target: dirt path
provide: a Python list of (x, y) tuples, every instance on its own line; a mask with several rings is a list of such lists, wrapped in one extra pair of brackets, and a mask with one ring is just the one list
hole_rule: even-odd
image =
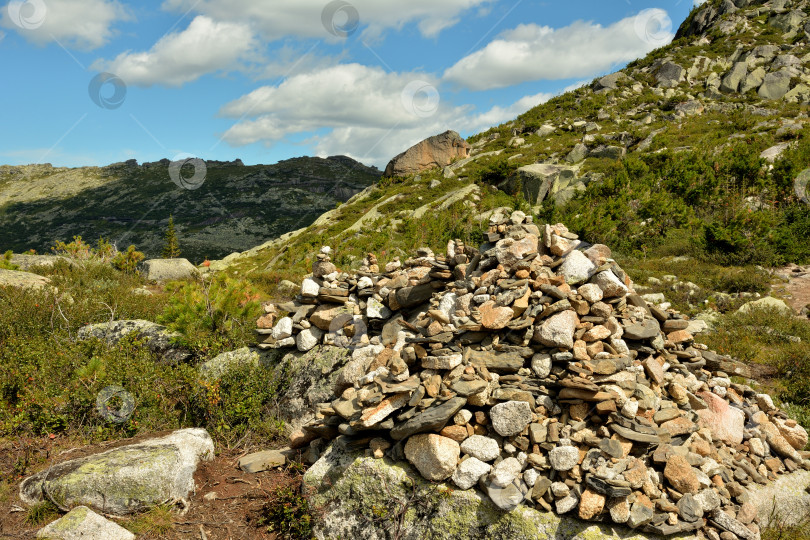
[(776, 270), (775, 274), (788, 282), (780, 284), (774, 286), (774, 291), (779, 293), (794, 309), (797, 313), (801, 313), (803, 309), (810, 305), (810, 266), (805, 266), (789, 265), (789, 266)]

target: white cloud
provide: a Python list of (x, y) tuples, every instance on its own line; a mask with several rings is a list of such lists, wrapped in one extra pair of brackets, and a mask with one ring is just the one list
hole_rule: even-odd
[(129, 85), (146, 86), (156, 85), (178, 86), (197, 79), (207, 73), (223, 70), (240, 69), (242, 61), (257, 58), (257, 41), (247, 25), (229, 22), (217, 22), (205, 16), (196, 16), (186, 30), (166, 35), (155, 44), (149, 51), (141, 52), (128, 51), (120, 54), (112, 61), (100, 60), (93, 64), (92, 69), (114, 73)]
[[(424, 138), (449, 129), (465, 132), (476, 132), (508, 120), (550, 98), (550, 93), (528, 96), (507, 107), (498, 107), (476, 114), (471, 106), (455, 105), (440, 99), (436, 102), (435, 78), (421, 73), (388, 73), (381, 69), (357, 64), (343, 64), (329, 68), (293, 76), (276, 86), (264, 86), (224, 106), (221, 115), (240, 119), (222, 136), (225, 141), (235, 147), (259, 142), (269, 146), (281, 140), (290, 140), (291, 136), (308, 137), (305, 141), (319, 155), (345, 154), (365, 162), (383, 167), (390, 158)], [(413, 88), (421, 88), (414, 95)]]
[[(481, 90), (504, 87), (535, 80), (556, 80), (594, 76), (603, 73), (620, 64), (642, 56), (675, 37), (668, 28), (665, 34), (645, 35), (639, 30), (638, 17), (628, 17), (606, 27), (595, 23), (580, 21), (559, 29), (533, 24), (523, 24), (507, 32), (481, 49), (461, 59), (444, 73), (444, 79), (470, 89)], [(654, 15), (664, 21), (670, 20), (663, 9), (642, 11), (646, 20)]]
[(0, 25), (14, 30), (31, 42), (41, 45), (57, 40), (65, 46), (83, 50), (91, 50), (105, 45), (114, 34), (112, 26), (116, 21), (127, 20), (131, 17), (125, 8), (114, 0), (38, 0), (25, 2), (10, 2), (3, 7)]
[[(330, 35), (324, 27), (322, 16), (325, 7), (331, 2), (325, 0), (164, 0), (163, 9), (184, 13), (191, 10), (208, 15), (218, 20), (249, 22), (267, 39), (271, 41), (287, 36), (330, 39)], [(456, 24), (461, 14), (469, 9), (485, 5), (495, 0), (410, 0), (406, 3), (399, 0), (350, 0), (348, 10), (338, 10), (334, 23), (341, 25), (346, 23), (346, 17), (355, 12), (359, 17), (359, 25), (366, 28), (367, 35), (378, 35), (387, 28), (400, 28), (407, 23), (416, 23), (421, 33), (427, 37), (434, 37), (444, 29)]]

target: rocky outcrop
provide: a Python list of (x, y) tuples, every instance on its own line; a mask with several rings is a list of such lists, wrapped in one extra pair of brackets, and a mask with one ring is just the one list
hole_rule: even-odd
[(306, 279), (294, 304), (283, 309), (296, 314), (294, 320), (279, 319), (262, 346), (281, 349), (295, 345), (299, 334), (314, 326), (324, 329), (323, 346), (353, 348), (352, 358), (334, 378), (333, 394), (316, 398), (313, 417), (297, 436), (312, 460), (332, 442), (395, 461), (408, 460), (425, 480), (450, 481), (463, 491), (476, 486), (494, 505), (509, 513), (522, 506), (595, 521), (612, 521), (649, 534), (667, 536), (703, 530), (707, 535), (746, 530), (754, 538), (759, 530), (754, 517), (741, 521), (728, 514), (747, 501), (749, 487), (768, 484), (784, 472), (809, 467), (806, 431), (772, 404), (770, 398), (730, 379), (730, 375), (744, 375), (734, 362), (694, 342), (686, 317), (644, 302), (605, 245), (587, 246), (561, 224), (538, 227), (521, 212), (492, 215), (486, 243), (478, 250), (453, 240), (442, 257), (425, 248), (403, 263), (388, 264), (382, 274), (375, 258), (368, 256), (357, 276), (338, 272)]
[(191, 353), (184, 348), (173, 343), (175, 339), (180, 337), (179, 333), (170, 331), (164, 326), (145, 320), (119, 320), (105, 323), (91, 324), (80, 328), (77, 333), (77, 337), (81, 340), (95, 338), (104, 341), (110, 345), (115, 345), (126, 336), (133, 335), (145, 341), (145, 345), (153, 352), (169, 363), (174, 363), (186, 360), (191, 357)]
[[(569, 200), (577, 193), (584, 190), (592, 178), (588, 176), (577, 177), (580, 166), (570, 166), (547, 163), (539, 163), (524, 166), (517, 169), (513, 175), (497, 186), (499, 189), (510, 194), (520, 190), (527, 201), (533, 206), (540, 206), (546, 198), (551, 198), (558, 204), (563, 204)], [(621, 156), (624, 152), (624, 148), (606, 147), (595, 150), (597, 155), (594, 157)], [(587, 147), (581, 145), (587, 154)], [(582, 157), (576, 160), (581, 161)], [(616, 150), (606, 150), (608, 148)]]
[(418, 143), (392, 159), (386, 167), (384, 175), (388, 177), (395, 176), (404, 176), (421, 172), (436, 167), (442, 168), (452, 163), (456, 160), (470, 157), (470, 145), (454, 131), (447, 131), (441, 134), (433, 136)]
[(10, 287), (26, 289), (41, 289), (49, 285), (50, 279), (46, 277), (31, 273), (17, 270), (12, 270), (0, 269), (0, 287)]
[(128, 515), (168, 501), (178, 501), (187, 497), (195, 488), (193, 476), (199, 462), (214, 458), (214, 444), (205, 429), (194, 428), (176, 431), (168, 436), (147, 440), (86, 457), (51, 465), (46, 469), (25, 479), (20, 485), (19, 496), (24, 503), (32, 505), (47, 499), (66, 511), (79, 506), (88, 506), (102, 513), (118, 515)]
[(150, 281), (170, 281), (196, 278), (199, 274), (197, 268), (184, 258), (176, 258), (172, 259), (150, 259), (142, 262), (141, 273), (144, 278)]

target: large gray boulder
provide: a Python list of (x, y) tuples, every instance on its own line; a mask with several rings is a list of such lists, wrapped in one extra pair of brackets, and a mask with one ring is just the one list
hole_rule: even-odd
[(13, 254), (11, 258), (11, 263), (15, 265), (22, 271), (28, 271), (35, 267), (51, 268), (59, 261), (64, 261), (69, 264), (74, 264), (69, 258), (63, 256), (55, 255), (18, 254)]
[(742, 82), (746, 77), (748, 73), (747, 62), (736, 62), (732, 68), (723, 78), (719, 88), (721, 92), (728, 93), (733, 93), (738, 91)]
[(274, 362), (274, 373), (277, 380), (284, 381), (278, 402), (285, 404), (279, 411), (280, 417), (287, 425), (289, 431), (295, 431), (316, 417), (317, 404), (331, 401), (344, 367), (354, 357), (356, 362), (363, 363), (365, 357), (363, 348), (356, 352), (348, 348), (321, 345), (305, 353), (295, 350), (288, 350), (281, 358)]
[(141, 273), (144, 278), (151, 281), (168, 281), (188, 279), (197, 277), (199, 274), (197, 268), (184, 258), (174, 258), (172, 259), (150, 259), (143, 262), (141, 266)]
[(52, 540), (135, 540), (135, 535), (117, 524), (101, 516), (85, 506), (78, 506), (59, 519), (51, 523), (38, 531), (36, 537)]
[(533, 206), (539, 205), (551, 194), (570, 185), (576, 181), (576, 174), (577, 168), (568, 166), (543, 163), (528, 165), (518, 168), (512, 176), (498, 186), (504, 192), (513, 193), (519, 185), (525, 199)]
[(449, 130), (438, 135), (433, 136), (418, 143), (392, 159), (388, 164), (384, 172), (385, 177), (400, 176), (405, 176), (418, 173), (433, 168), (443, 168), (458, 159), (463, 159), (469, 157), (470, 151), (470, 146), (457, 132)]
[(629, 80), (629, 77), (622, 72), (617, 72), (602, 77), (598, 79), (593, 83), (592, 87), (594, 91), (605, 90), (613, 90), (617, 89), (619, 83)]
[(204, 362), (198, 367), (198, 371), (202, 379), (213, 381), (220, 378), (231, 370), (247, 366), (254, 367), (263, 366), (268, 367), (272, 362), (277, 353), (261, 351), (247, 347), (244, 347), (231, 351), (224, 352), (211, 359)]
[(791, 74), (783, 70), (767, 73), (764, 78), (763, 82), (758, 91), (760, 97), (773, 100), (781, 99), (790, 89)]
[(667, 60), (659, 68), (655, 76), (656, 82), (659, 87), (672, 88), (678, 85), (685, 78), (686, 70), (679, 65)]
[(52, 465), (40, 472), (23, 480), (20, 486), (19, 495), (24, 504), (33, 505), (48, 499), (64, 510), (80, 506), (88, 506), (106, 514), (121, 515), (131, 514), (165, 502), (185, 499), (195, 488), (193, 476), (200, 461), (211, 460), (214, 456), (214, 443), (205, 429), (194, 428), (176, 431), (165, 437), (150, 439), (97, 454)]
[(46, 277), (31, 273), (17, 270), (12, 270), (0, 269), (0, 287), (10, 287), (24, 289), (41, 289), (50, 283), (50, 279)]
[[(314, 527), (314, 537), (323, 540), (337, 538), (362, 538), (366, 540), (383, 540), (389, 538), (389, 529), (398, 524), (395, 520), (375, 519), (374, 508), (394, 508), (412, 499), (410, 509), (403, 515), (400, 529), (403, 540), (419, 540), (426, 538), (437, 540), (476, 540), (483, 538), (494, 540), (534, 540), (540, 538), (554, 540), (663, 540), (659, 536), (637, 532), (615, 524), (603, 524), (583, 521), (570, 516), (538, 511), (521, 505), (510, 512), (501, 511), (492, 500), (475, 489), (459, 490), (450, 485), (429, 483), (407, 462), (367, 457), (339, 439), (333, 443), (320, 459), (304, 475), (304, 487), (312, 492), (311, 504), (324, 511)], [(689, 535), (668, 538), (685, 538)]]
[(776, 14), (769, 19), (768, 24), (777, 28), (785, 33), (793, 33), (798, 31), (803, 26), (806, 15), (800, 10), (793, 10), (786, 13)]
[(810, 169), (805, 169), (799, 173), (794, 181), (794, 192), (798, 199), (805, 203), (810, 205)]
[(170, 331), (164, 326), (149, 321), (136, 319), (137, 320), (120, 320), (88, 325), (78, 329), (77, 338), (83, 340), (94, 338), (100, 339), (110, 345), (115, 345), (126, 336), (132, 334), (145, 341), (146, 346), (153, 352), (161, 356), (163, 360), (172, 363), (186, 360), (191, 357), (191, 353), (172, 342), (179, 337), (179, 333)]

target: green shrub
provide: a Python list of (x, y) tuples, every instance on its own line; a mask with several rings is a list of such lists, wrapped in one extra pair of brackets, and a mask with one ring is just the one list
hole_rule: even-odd
[(133, 273), (136, 271), (138, 263), (144, 259), (145, 255), (141, 252), (137, 251), (134, 245), (130, 245), (125, 252), (119, 252), (113, 257), (112, 262), (113, 267), (126, 273)]
[(182, 344), (192, 348), (207, 356), (244, 346), (251, 342), (256, 319), (260, 316), (259, 293), (256, 289), (246, 282), (219, 275), (213, 278), (207, 277), (197, 282), (177, 282), (168, 284), (166, 288), (170, 296), (168, 305), (162, 314), (158, 317), (158, 321), (183, 334)]
[(17, 270), (20, 268), (11, 262), (13, 254), (11, 250), (8, 250), (0, 259), (0, 269), (13, 270)]

